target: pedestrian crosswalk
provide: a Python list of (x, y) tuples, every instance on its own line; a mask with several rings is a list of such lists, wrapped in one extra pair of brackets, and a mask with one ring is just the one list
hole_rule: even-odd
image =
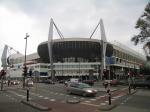
[[(98, 96), (94, 97), (86, 97), (69, 94), (59, 92), (44, 90), (43, 88), (42, 92), (40, 91), (38, 91), (38, 92), (33, 89), (31, 89), (30, 92), (30, 100), (39, 100), (37, 99), (48, 100), (54, 102), (56, 101), (65, 103), (67, 100), (68, 99), (73, 99), (80, 100), (81, 105), (82, 104), (85, 104), (90, 105), (88, 104), (95, 105), (107, 105), (109, 103), (108, 100), (108, 95), (106, 94), (102, 94)], [(10, 87), (9, 91), (12, 95), (13, 93), (12, 98), (14, 94), (15, 96), (20, 98), (19, 101), (20, 99), (25, 100), (26, 98), (26, 93), (27, 93), (26, 89), (23, 89), (18, 87), (17, 89), (12, 87), (12, 88)], [(112, 96), (111, 101), (113, 102), (120, 98), (121, 97), (125, 95), (123, 94), (118, 94), (114, 96)], [(13, 100), (17, 98), (15, 98), (15, 97), (11, 99)], [(126, 89), (121, 89), (124, 90)]]
[[(71, 99), (75, 99), (80, 100), (80, 102), (81, 104), (94, 106), (101, 105), (106, 105), (110, 102), (108, 102), (108, 98), (104, 99), (104, 98), (108, 96), (106, 95), (102, 95), (97, 97), (91, 98), (90, 97), (88, 98), (84, 97), (80, 96), (82, 97), (72, 95), (64, 94), (65, 93), (52, 92), (48, 93), (50, 94), (50, 96), (42, 95), (38, 93), (32, 92), (30, 92), (30, 96), (29, 100), (38, 100), (36, 99), (48, 100), (52, 102), (58, 101), (61, 102), (65, 103), (68, 98)], [(6, 96), (8, 97), (12, 99), (10, 100), (17, 101), (16, 96), (23, 100), (27, 99), (26, 98), (26, 91), (22, 89), (17, 90), (19, 91), (9, 90), (9, 93), (12, 93), (8, 95), (7, 93)], [(113, 96), (111, 100), (112, 100), (112, 102), (123, 96), (123, 94), (121, 94), (117, 96)], [(58, 99), (58, 96), (61, 96), (62, 98), (63, 99)], [(94, 103), (97, 102), (99, 103)], [(15, 94), (15, 98), (14, 96)], [(103, 100), (100, 100), (101, 99)]]

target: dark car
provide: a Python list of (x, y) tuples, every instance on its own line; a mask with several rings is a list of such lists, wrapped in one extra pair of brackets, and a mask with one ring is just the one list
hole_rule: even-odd
[(93, 88), (87, 84), (83, 83), (70, 83), (67, 87), (67, 93), (72, 94), (70, 93), (84, 96), (95, 96), (97, 94), (97, 90)]
[(115, 86), (119, 84), (119, 81), (116, 79), (112, 79), (114, 80), (104, 80), (103, 85), (105, 86), (109, 84), (112, 86)]
[(12, 85), (18, 85), (20, 82), (21, 81), (15, 80), (11, 80), (10, 83)]
[(137, 80), (136, 79), (135, 84), (131, 84), (136, 88), (137, 87), (146, 87), (150, 89), (150, 80), (144, 79), (142, 80)]
[(81, 82), (91, 85), (89, 86), (93, 86), (95, 81), (96, 80), (84, 80)]
[(50, 79), (48, 79), (44, 81), (46, 84), (55, 84), (55, 82)]

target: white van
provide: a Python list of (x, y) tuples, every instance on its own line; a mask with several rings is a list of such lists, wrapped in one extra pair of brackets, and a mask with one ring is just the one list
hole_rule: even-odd
[(72, 78), (71, 77), (70, 82), (77, 82), (75, 83), (79, 82), (79, 79), (77, 78)]

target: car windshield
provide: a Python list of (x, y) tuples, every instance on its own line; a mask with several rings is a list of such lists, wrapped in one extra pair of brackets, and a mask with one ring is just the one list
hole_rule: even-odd
[(87, 84), (79, 84), (79, 86), (78, 87), (83, 89), (84, 88), (90, 88), (92, 87)]

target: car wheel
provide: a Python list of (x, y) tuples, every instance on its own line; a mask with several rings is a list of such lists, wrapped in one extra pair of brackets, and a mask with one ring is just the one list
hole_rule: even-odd
[(67, 90), (67, 94), (71, 94), (71, 91)]
[(86, 97), (88, 95), (85, 93), (83, 93), (83, 96)]

